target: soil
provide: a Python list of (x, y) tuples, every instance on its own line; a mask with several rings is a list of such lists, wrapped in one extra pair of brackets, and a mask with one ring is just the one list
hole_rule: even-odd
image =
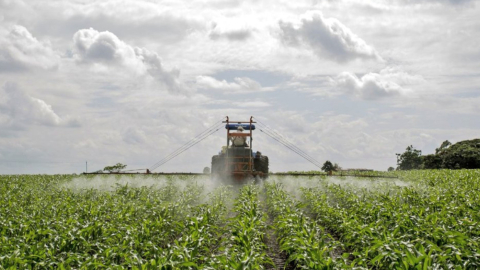
[(267, 221), (268, 227), (264, 239), (264, 241), (268, 248), (266, 252), (267, 256), (272, 259), (274, 265), (265, 265), (265, 269), (270, 270), (279, 270), (283, 269), (290, 270), (296, 269), (293, 263), (291, 263), (285, 267), (287, 259), (287, 254), (280, 249), (274, 229), (271, 228), (273, 222), (271, 218)]
[[(337, 259), (342, 257), (343, 253), (345, 253), (345, 250), (338, 246), (334, 248), (330, 251), (330, 257), (334, 259)], [(334, 240), (338, 242), (339, 240), (339, 239), (336, 235), (331, 233), (329, 230), (325, 229), (325, 233), (331, 234), (330, 235)]]

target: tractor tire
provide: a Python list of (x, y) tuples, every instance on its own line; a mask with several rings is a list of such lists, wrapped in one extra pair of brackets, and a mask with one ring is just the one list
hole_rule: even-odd
[(211, 177), (213, 178), (220, 175), (220, 173), (225, 165), (224, 162), (224, 158), (218, 155), (214, 155), (213, 157), (212, 155), (211, 172)]
[(267, 156), (264, 156), (262, 155), (254, 159), (254, 166), (255, 170), (263, 173), (268, 174), (269, 170), (269, 160)]

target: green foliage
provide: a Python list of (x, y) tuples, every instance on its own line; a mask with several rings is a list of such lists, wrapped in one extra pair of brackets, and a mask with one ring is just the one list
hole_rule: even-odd
[(335, 168), (333, 164), (331, 164), (333, 163), (327, 160), (323, 165), (321, 169), (325, 172), (331, 172), (335, 170)]
[(334, 261), (330, 255), (330, 251), (332, 250), (335, 243), (330, 236), (301, 210), (302, 205), (294, 201), (279, 183), (265, 183), (268, 210), (274, 221), (273, 227), (274, 227), (279, 241), (280, 249), (286, 253), (288, 257), (285, 266), (290, 263), (294, 263), (297, 269), (334, 269)]
[(103, 170), (103, 171), (107, 171), (111, 173), (114, 172), (119, 172), (123, 169), (127, 167), (128, 166), (120, 163), (115, 164), (117, 165), (110, 166), (106, 166)]
[[(20, 176), (0, 176), (0, 269), (173, 269), (193, 267), (203, 268), (206, 258), (213, 256), (223, 233), (220, 224), (224, 222), (223, 215), (226, 211), (225, 201), (232, 196), (223, 188), (219, 188), (206, 200), (202, 195), (202, 186), (196, 185), (194, 180), (184, 183), (185, 189), (171, 180), (157, 188), (147, 187), (132, 188), (127, 184), (118, 184), (109, 191), (88, 188), (76, 190), (67, 187), (73, 176), (62, 175), (50, 176)], [(200, 205), (199, 201), (207, 202)]]
[(423, 169), (438, 169), (442, 168), (442, 166), (443, 162), (441, 157), (439, 155), (435, 154), (429, 154), (431, 155), (426, 155), (421, 157), (422, 159), (422, 165)]
[[(407, 171), (381, 172), (387, 175), (398, 175), (402, 180), (337, 177), (318, 176), (269, 180), (262, 185), (246, 185), (235, 188), (220, 185), (210, 192), (200, 182), (201, 177), (186, 176), (161, 180), (161, 185), (133, 187), (126, 176), (117, 176), (118, 181), (111, 188), (74, 188), (79, 180), (69, 175), (34, 175), (0, 176), (0, 269), (264, 269), (273, 264), (266, 242), (267, 230), (272, 230), (286, 259), (286, 265), (276, 265), (276, 268), (315, 269), (480, 269), (480, 170), (417, 170)], [(80, 183), (103, 180), (86, 176)], [(148, 181), (157, 180), (154, 176), (148, 176)], [(380, 172), (362, 172), (376, 175)]]
[(236, 216), (232, 218), (227, 227), (228, 232), (232, 235), (223, 241), (221, 250), (222, 254), (214, 258), (211, 263), (209, 269), (263, 269), (265, 265), (273, 265), (272, 260), (266, 254), (267, 247), (264, 241), (266, 226), (265, 222), (266, 216), (260, 207), (259, 194), (259, 190), (257, 186), (253, 185), (245, 185), (240, 189), (240, 193), (235, 202), (235, 209)]
[(405, 170), (420, 169), (422, 165), (421, 150), (414, 149), (412, 145), (411, 145), (407, 147), (405, 152), (401, 154), (397, 153), (397, 163), (398, 167), (396, 167), (400, 170)]
[(471, 169), (480, 168), (480, 139), (475, 139), (473, 140), (468, 140), (459, 142), (449, 146), (448, 148), (442, 150), (438, 154), (442, 160), (442, 168), (453, 169)]
[(449, 169), (473, 169), (480, 168), (480, 139), (476, 139), (472, 140), (467, 140), (452, 144), (447, 140), (442, 143), (440, 147), (436, 149), (436, 153), (428, 155), (422, 156), (422, 167), (425, 169), (438, 169), (442, 168)]
[(366, 183), (356, 186), (354, 181), (351, 185), (329, 184), (326, 180), (317, 187), (302, 190), (305, 201), (316, 217), (319, 224), (338, 237), (344, 249), (343, 260), (336, 260), (337, 269), (478, 269), (480, 265), (479, 243), (480, 229), (479, 202), (477, 198), (480, 194), (480, 170), (439, 170), (437, 171), (405, 171), (398, 174), (404, 179), (398, 187), (394, 182), (381, 185), (376, 181), (371, 181), (370, 189), (364, 189)]
[(395, 168), (393, 167), (389, 167), (387, 171), (389, 172), (394, 171), (395, 171)]
[(443, 142), (439, 148), (436, 148), (435, 154), (437, 154), (441, 153), (447, 148), (452, 145), (448, 140), (447, 140)]

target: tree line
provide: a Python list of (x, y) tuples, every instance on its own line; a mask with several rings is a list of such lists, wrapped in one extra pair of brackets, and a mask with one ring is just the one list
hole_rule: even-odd
[[(447, 140), (442, 143), (438, 149), (437, 147), (434, 154), (422, 155), (421, 150), (416, 149), (411, 145), (407, 147), (405, 153), (397, 153), (397, 170), (428, 169), (473, 169), (480, 168), (480, 139), (475, 139), (471, 140), (467, 140), (452, 144)], [(389, 167), (389, 171), (394, 169), (393, 167)]]

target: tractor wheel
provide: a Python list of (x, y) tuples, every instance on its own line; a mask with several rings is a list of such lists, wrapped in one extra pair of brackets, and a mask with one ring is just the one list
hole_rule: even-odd
[(254, 159), (254, 166), (256, 171), (262, 172), (268, 174), (269, 170), (269, 160), (267, 156), (263, 156), (263, 155)]
[(214, 155), (213, 157), (212, 155), (211, 172), (211, 176), (212, 178), (219, 175), (222, 170), (222, 168), (224, 165), (224, 158), (218, 155)]
[(219, 156), (218, 155), (214, 155), (213, 157), (212, 155), (211, 170), (211, 177), (213, 178), (218, 172), (218, 160)]

